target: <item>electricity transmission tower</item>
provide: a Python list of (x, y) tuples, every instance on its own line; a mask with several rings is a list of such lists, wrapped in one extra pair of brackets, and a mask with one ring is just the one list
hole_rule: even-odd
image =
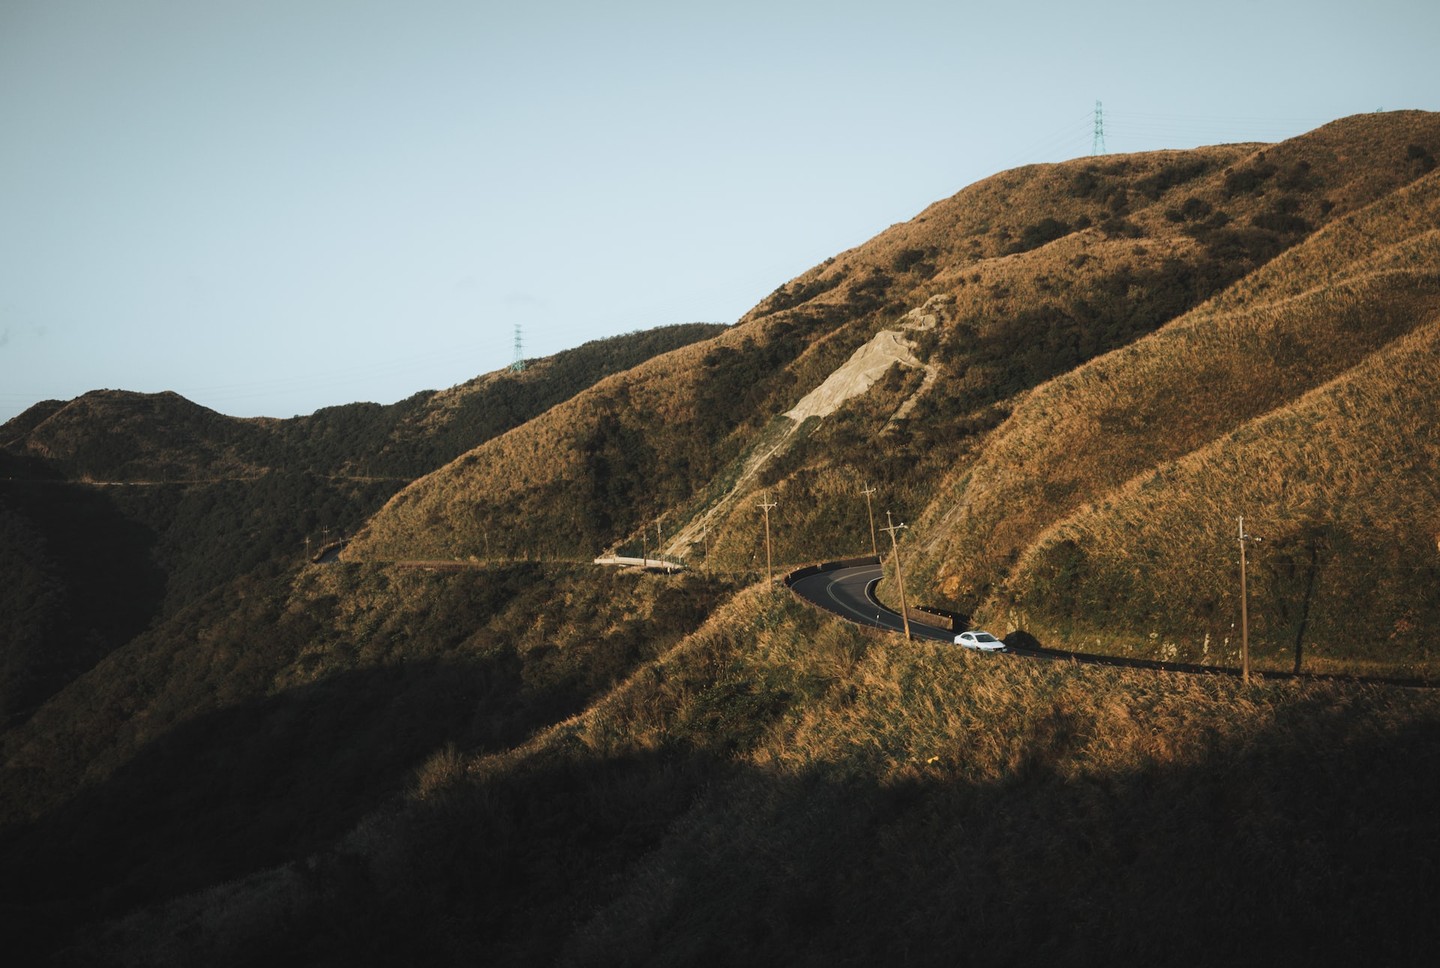
[(516, 323), (514, 327), (514, 359), (509, 369), (514, 372), (522, 372), (526, 367), (526, 363), (523, 352), (522, 330), (520, 324)]
[(1094, 131), (1092, 143), (1092, 156), (1104, 155), (1106, 151), (1103, 122), (1103, 110), (1101, 100), (1096, 100), (1094, 114)]

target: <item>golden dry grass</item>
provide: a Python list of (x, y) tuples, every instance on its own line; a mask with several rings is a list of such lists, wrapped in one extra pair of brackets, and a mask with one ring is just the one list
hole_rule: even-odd
[[(524, 565), (428, 574), (367, 563), (304, 571), (289, 597), (241, 590), (132, 668), (117, 659), (72, 694), (86, 735), (20, 749), (17, 764), (122, 773), (118, 750), (172, 734), (205, 689), (220, 708), (263, 697), (262, 729), (215, 727), (225, 741), (286, 752), (247, 758), (261, 776), (292, 764), (284, 816), (325, 812), (334, 790), (386, 757), (410, 788), (336, 845), (279, 870), (191, 897), (81, 939), (74, 961), (209, 963), (265, 958), (323, 963), (488, 961), (545, 964), (952, 961), (963, 950), (1003, 964), (1201, 953), (1215, 964), (1345, 954), (1404, 964), (1434, 950), (1433, 891), (1435, 822), (1426, 784), (1440, 762), (1440, 713), (1433, 692), (1332, 683), (1261, 682), (1023, 660), (900, 641), (840, 623), (773, 588), (751, 587), (718, 607), (723, 582), (609, 575), (590, 582), (587, 569)], [(714, 565), (758, 569), (761, 488), (772, 487), (777, 566), (869, 549), (858, 484), (881, 470), (885, 506), (931, 507), (909, 534), (916, 577), (1056, 643), (1231, 663), (1231, 516), (1241, 509), (1269, 541), (1251, 554), (1257, 664), (1280, 670), (1303, 643), (1307, 669), (1428, 673), (1434, 670), (1437, 420), (1436, 182), (1407, 168), (1407, 143), (1440, 154), (1440, 119), (1408, 114), (1345, 120), (1293, 142), (1039, 165), (990, 178), (784, 286), (726, 335), (615, 377), (414, 485), (371, 522), (351, 558), (579, 556), (667, 515), (667, 531), (704, 509), (779, 415), (896, 316), (942, 293), (952, 334), (1024, 350), (1048, 322), (1103, 296), (1121, 307), (1150, 297), (1121, 285), (1158, 262), (1239, 272), (1265, 245), (1228, 260), (1171, 209), (1221, 209), (1242, 230), (1292, 217), (1320, 232), (1156, 334), (1062, 375), (1030, 370), (1008, 399), (917, 406), (909, 427), (890, 424), (917, 381), (895, 375), (813, 427), (731, 507), (712, 539)], [(950, 343), (935, 350), (960, 388), (994, 390), (1006, 362)], [(228, 771), (233, 760), (177, 747), (153, 775), (178, 776), (174, 763)], [(1166, 322), (1158, 313), (1113, 337), (1125, 342)], [(346, 711), (317, 732), (311, 714)], [(134, 784), (147, 809), (155, 784)]]
[[(1431, 227), (1440, 215), (1440, 181), (1434, 174), (1360, 219), (1323, 231), (1230, 290), (1147, 339), (1095, 361), (1040, 388), (1024, 401), (974, 470), (967, 498), (990, 494), (992, 477), (1011, 490), (1040, 487), (1033, 475), (1009, 475), (1007, 467), (1042, 467), (1064, 500), (1076, 505), (1126, 480), (1155, 457), (1181, 453), (1212, 438), (1215, 433), (1294, 398), (1330, 378), (1424, 319), (1436, 297), (1440, 238)], [(1016, 501), (1007, 493), (991, 498), (1006, 505), (1006, 528), (1024, 534)], [(1328, 279), (1317, 285), (1305, 270), (1325, 266)], [(1038, 513), (1054, 514), (1053, 504)], [(1357, 249), (1362, 237), (1372, 244)]]
[[(1251, 551), (1254, 643), (1263, 668), (1290, 671), (1299, 616), (1283, 617), (1306, 600), (1307, 671), (1434, 676), (1440, 673), (1440, 650), (1432, 637), (1438, 602), (1432, 581), (1438, 570), (1432, 538), (1440, 526), (1440, 320), (1439, 316), (1308, 395), (1113, 491), (1100, 506), (1088, 506), (1047, 529), (1028, 547), (1006, 589), (1011, 608), (996, 602), (989, 617), (1039, 634), (1055, 613), (1046, 607), (1042, 564), (1066, 541), (1083, 550), (1086, 564), (1078, 593), (1089, 603), (1083, 617), (1067, 620), (1069, 638), (1080, 641), (1097, 634), (1105, 647), (1146, 651), (1145, 634), (1157, 628), (1168, 645), (1194, 660), (1236, 664), (1239, 635), (1228, 630), (1238, 611), (1235, 520), (1244, 514), (1248, 530), (1268, 540)], [(1298, 550), (1302, 570), (1313, 568), (1313, 581), (1285, 574)], [(1121, 589), (1129, 589), (1129, 601), (1106, 601)], [(1154, 625), (1135, 627), (1136, 618)]]
[[(1245, 457), (1276, 488), (1304, 491), (1303, 480), (1329, 481), (1334, 495), (1304, 499), (1336, 508), (1353, 478), (1374, 479), (1373, 468), (1386, 467), (1387, 488), (1371, 496), (1377, 516), (1390, 517), (1401, 528), (1427, 529), (1430, 514), (1405, 494), (1426, 495), (1436, 450), (1426, 423), (1427, 367), (1434, 368), (1433, 349), (1404, 340), (1405, 334), (1428, 323), (1440, 309), (1440, 178), (1433, 173), (1366, 210), (1331, 225), (1225, 293), (1156, 334), (1040, 387), (1022, 403), (973, 467), (954, 477), (921, 526), (930, 538), (920, 555), (944, 596), (965, 605), (978, 605), (1007, 579), (1006, 563), (1031, 554), (1050, 528), (1073, 515), (1096, 515), (1142, 487), (1153, 495), (1146, 513), (1159, 516), (1159, 505), (1191, 508), (1200, 495), (1246, 479), (1236, 462), (1173, 480), (1169, 463), (1236, 432), (1261, 433), (1251, 423), (1267, 414), (1284, 414), (1309, 392), (1346, 374), (1368, 393), (1408, 399), (1407, 406), (1350, 404), (1350, 435), (1366, 429), (1385, 441), (1386, 457), (1328, 446), (1344, 436), (1309, 410), (1275, 423)], [(1245, 510), (1238, 496), (1206, 511), (1206, 525), (1191, 521), (1174, 535), (1207, 534)], [(1166, 557), (1195, 569), (1213, 558), (1213, 541), (1193, 548), (1176, 536)], [(1179, 563), (1169, 593), (1178, 605), (1195, 580)], [(1406, 364), (1368, 362), (1397, 339), (1394, 351)], [(1160, 580), (1147, 557), (1137, 556), (1132, 567), (1146, 569), (1141, 585)], [(1275, 513), (1275, 497), (1253, 496), (1259, 513)], [(1132, 637), (1146, 630), (1127, 626), (1121, 634)]]

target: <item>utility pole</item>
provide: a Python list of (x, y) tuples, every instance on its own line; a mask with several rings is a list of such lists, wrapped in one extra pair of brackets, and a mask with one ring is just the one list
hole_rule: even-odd
[(1258, 541), (1262, 539), (1245, 533), (1243, 514), (1239, 519), (1238, 538), (1240, 546), (1240, 575), (1242, 658), (1242, 679), (1245, 684), (1250, 684), (1250, 668), (1248, 638), (1248, 605), (1246, 543), (1250, 541)]
[(648, 529), (642, 526), (642, 571), (648, 570)]
[(898, 554), (898, 542), (896, 536), (897, 532), (908, 527), (903, 523), (895, 525), (891, 517), (891, 512), (887, 510), (887, 522), (889, 526), (883, 529), (889, 533), (892, 540), (893, 557), (895, 562), (901, 602), (901, 613), (904, 630), (907, 640), (911, 640), (911, 633), (908, 618), (908, 607), (905, 594), (900, 558)]
[(765, 522), (765, 532), (767, 563), (767, 583), (773, 583), (770, 525), (770, 510), (777, 506), (777, 502), (772, 502), (767, 491), (765, 500), (757, 506), (764, 510)]
[(867, 504), (867, 515), (869, 519), (870, 535), (872, 543), (872, 555), (879, 559), (871, 497), (877, 491), (867, 483), (861, 493), (865, 495)]
[(1103, 113), (1102, 102), (1097, 99), (1094, 112), (1094, 131), (1092, 143), (1092, 156), (1096, 156), (1106, 154), (1106, 150), (1103, 125)]

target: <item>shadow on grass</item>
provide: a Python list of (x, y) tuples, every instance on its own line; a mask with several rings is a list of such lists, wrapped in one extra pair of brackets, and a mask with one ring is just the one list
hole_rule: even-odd
[(75, 963), (388, 965), (837, 964), (1088, 964), (1108, 963), (1265, 964), (1348, 959), (1390, 964), (1427, 963), (1440, 936), (1432, 905), (1440, 884), (1440, 830), (1432, 778), (1440, 772), (1440, 720), (1423, 720), (1383, 736), (1322, 698), (1287, 706), (1290, 721), (1253, 736), (1243, 749), (1108, 773), (1085, 769), (1062, 755), (1072, 723), (1051, 717), (1004, 779), (980, 784), (943, 768), (882, 784), (838, 765), (783, 776), (706, 747), (702, 736), (624, 755), (598, 757), (581, 743), (557, 747), (488, 776), (463, 775), (374, 824), (364, 852), (331, 851), (289, 869), (286, 892), (266, 881), (188, 909), (88, 935), (69, 954)]
[[(1083, 664), (1166, 672), (1240, 677), (1243, 670), (1230, 667), (1085, 653), (1046, 647), (1032, 634), (1024, 630), (1013, 630), (1004, 637), (1008, 652), (1019, 656), (1049, 660), (1072, 661)], [(1395, 677), (1295, 672), (1258, 671), (1252, 668), (1251, 679), (1338, 682), (1431, 689), (1440, 688), (1440, 683), (1417, 677)], [(1295, 664), (1299, 665), (1300, 645), (1297, 638)]]
[(28, 935), (43, 949), (47, 937), (78, 921), (117, 916), (129, 909), (237, 877), (316, 851), (412, 782), (415, 768), (436, 748), (453, 741), (474, 748), (510, 746), (570, 705), (565, 696), (525, 696), (519, 663), (511, 652), (484, 662), (421, 662), (341, 675), (261, 701), (249, 702), (196, 718), (165, 733), (108, 779), (31, 824), (0, 835), (0, 864), (7, 873), (0, 903), (10, 936)]
[(47, 700), (146, 627), (158, 612), (165, 592), (165, 577), (152, 558), (156, 537), (151, 529), (126, 517), (107, 493), (95, 488), (52, 481), (0, 481), (0, 525), (7, 510), (25, 523), (13, 534), (24, 546), (7, 549), (35, 569), (44, 589), (38, 596), (32, 584), (23, 581), (0, 591), (0, 606), (10, 613), (4, 628), (14, 639), (6, 644), (0, 690), (0, 726), (17, 726)]

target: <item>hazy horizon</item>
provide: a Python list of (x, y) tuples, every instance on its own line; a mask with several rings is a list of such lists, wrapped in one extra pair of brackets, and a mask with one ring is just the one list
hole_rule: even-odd
[(499, 5), (427, 0), (418, 3), (34, 2), (23, 0), (0, 9), (0, 118), (7, 132), (0, 184), (0, 422), (45, 399), (68, 399), (92, 389), (172, 390), (224, 414), (283, 417), (365, 399), (386, 403), (508, 365), (517, 323), (533, 358), (599, 338), (678, 322), (733, 322), (779, 284), (974, 182), (1012, 166), (1089, 155), (1100, 101), (1109, 154), (1227, 142), (1284, 140), (1346, 115), (1381, 109), (1440, 109), (1440, 83), (1428, 61), (1440, 8), (1397, 0), (1371, 5), (1224, 2), (1199, 12), (1131, 2), (1037, 10), (969, 4), (752, 3), (697, 9), (661, 3)]

